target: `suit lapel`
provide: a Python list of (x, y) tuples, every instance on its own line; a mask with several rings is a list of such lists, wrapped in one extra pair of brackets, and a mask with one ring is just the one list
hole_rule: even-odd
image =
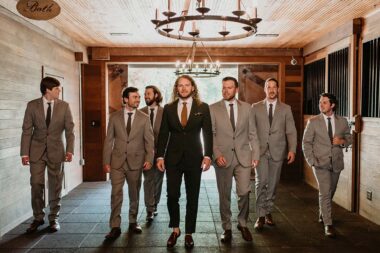
[(125, 113), (125, 108), (123, 108), (123, 109), (119, 111), (119, 115), (117, 116), (118, 120), (122, 123), (120, 125), (122, 126), (123, 132), (125, 136), (126, 140), (128, 137), (128, 135), (126, 129), (126, 124), (124, 115)]
[(58, 111), (60, 107), (60, 102), (62, 102), (58, 99), (57, 98), (54, 102), (53, 111), (51, 117), (51, 121), (49, 127), (50, 129), (50, 126), (54, 124), (56, 118), (58, 113), (59, 113)]
[(330, 138), (328, 134), (328, 129), (325, 121), (324, 118), (323, 114), (321, 114), (320, 113), (319, 118), (320, 129), (323, 129), (324, 135), (324, 137), (328, 140), (330, 140)]
[(38, 109), (38, 115), (41, 115), (42, 124), (46, 127), (46, 119), (44, 109), (42, 96), (41, 98), (38, 102), (37, 111)]
[(182, 129), (182, 127), (178, 114), (178, 107), (179, 99), (176, 100), (176, 101), (172, 103), (171, 107), (172, 113), (173, 114), (176, 116), (174, 117), (177, 125), (178, 125), (178, 127)]
[(242, 121), (242, 105), (240, 101), (239, 100), (235, 100), (237, 101), (236, 105), (237, 103), (237, 112), (238, 112), (236, 116), (234, 117), (237, 117), (236, 121), (235, 132), (237, 128), (238, 130), (240, 126)]
[[(279, 114), (281, 110), (282, 105), (280, 101), (279, 100), (278, 98), (277, 101), (273, 114), (273, 118), (271, 128), (274, 126), (277, 120), (275, 119), (277, 119)], [(269, 121), (269, 114), (268, 116), (268, 123)]]
[(162, 107), (158, 106), (157, 111), (156, 118), (154, 122), (154, 128), (152, 129), (156, 129), (157, 133), (159, 131), (160, 125), (161, 123), (159, 119), (163, 118), (162, 117), (163, 110)]
[(195, 112), (197, 109), (197, 105), (195, 100), (193, 100), (191, 110), (190, 108), (190, 112), (187, 123), (185, 127), (185, 128), (189, 126), (193, 121), (194, 115), (195, 117)]
[(136, 131), (140, 130), (138, 126), (139, 122), (141, 122), (142, 121), (140, 111), (136, 110), (135, 112), (135, 116), (132, 123), (131, 128), (130, 134), (129, 134), (128, 138), (132, 137), (135, 133)]
[[(265, 115), (266, 115), (265, 120), (265, 122), (268, 128), (271, 128), (269, 121), (269, 117), (267, 109), (267, 103), (268, 103), (266, 99), (262, 102), (261, 106), (262, 114)], [(272, 121), (272, 125), (273, 127), (273, 123)]]

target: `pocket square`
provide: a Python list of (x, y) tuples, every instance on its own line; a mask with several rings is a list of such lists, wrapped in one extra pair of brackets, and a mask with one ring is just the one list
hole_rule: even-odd
[(202, 116), (202, 113), (201, 112), (197, 112), (193, 114), (196, 116)]

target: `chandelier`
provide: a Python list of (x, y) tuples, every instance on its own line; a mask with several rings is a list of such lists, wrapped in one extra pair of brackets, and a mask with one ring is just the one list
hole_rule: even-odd
[[(161, 13), (165, 16), (163, 19), (159, 19), (159, 13), (157, 8), (155, 12), (155, 19), (151, 20), (151, 21), (155, 26), (156, 31), (161, 35), (166, 37), (180, 40), (197, 41), (225, 41), (245, 38), (256, 34), (257, 30), (257, 25), (262, 19), (257, 18), (257, 8), (253, 7), (252, 18), (241, 7), (241, 0), (237, 0), (237, 8), (230, 16), (216, 15), (206, 15), (211, 9), (206, 6), (206, 0), (196, 0), (196, 15), (188, 15), (191, 0), (185, 0), (185, 5), (184, 9), (179, 16), (171, 10), (171, 0), (168, 0), (168, 6), (167, 10)], [(218, 23), (219, 31), (212, 35), (207, 36), (203, 30), (202, 34), (201, 26), (197, 23), (202, 23), (207, 22), (208, 25), (204, 25), (202, 29), (208, 26), (213, 21)], [(227, 24), (234, 26), (238, 25), (242, 32), (233, 33), (227, 29)], [(192, 29), (186, 35), (184, 31), (185, 24), (188, 20), (192, 22)], [(177, 27), (178, 25), (177, 34), (173, 33), (175, 24)]]
[(197, 46), (196, 42), (193, 42), (192, 46), (187, 56), (186, 60), (182, 63), (178, 60), (176, 64), (176, 69), (174, 73), (177, 75), (182, 75), (184, 74), (191, 75), (196, 78), (207, 77), (212, 77), (216, 76), (220, 74), (220, 65), (219, 61), (214, 62), (202, 42), (200, 42), (202, 47), (207, 55), (207, 59), (205, 59), (203, 63), (195, 63), (194, 60), (196, 52), (196, 46)]

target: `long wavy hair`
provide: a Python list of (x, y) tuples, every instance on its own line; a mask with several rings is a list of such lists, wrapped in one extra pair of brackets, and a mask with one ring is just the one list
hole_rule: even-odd
[(189, 80), (194, 88), (194, 90), (191, 95), (194, 101), (199, 105), (202, 103), (200, 99), (199, 92), (196, 84), (194, 80), (191, 76), (187, 75), (182, 75), (177, 78), (173, 87), (171, 101), (174, 102), (179, 99), (177, 87), (178, 87), (179, 80), (182, 78)]

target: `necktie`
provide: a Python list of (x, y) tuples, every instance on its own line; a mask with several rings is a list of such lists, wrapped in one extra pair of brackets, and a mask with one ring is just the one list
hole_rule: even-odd
[(230, 108), (230, 120), (233, 130), (234, 132), (235, 130), (235, 120), (234, 113), (233, 104), (229, 104)]
[(128, 114), (127, 127), (126, 126), (127, 133), (129, 136), (131, 129), (132, 117), (131, 117), (133, 113), (129, 112)]
[(328, 119), (328, 133), (331, 143), (333, 139), (333, 133), (331, 121), (331, 117), (326, 118)]
[(151, 125), (153, 128), (154, 114), (154, 108), (151, 108), (150, 111), (151, 111), (150, 114), (150, 119)]
[(184, 102), (183, 103), (183, 107), (181, 113), (181, 124), (184, 128), (186, 126), (187, 122), (187, 108), (186, 104), (188, 103)]
[(51, 119), (51, 102), (46, 103), (48, 104), (47, 112), (46, 117), (46, 126), (49, 127)]
[(270, 127), (272, 125), (273, 117), (273, 104), (269, 104), (269, 117), (268, 115), (269, 119)]

